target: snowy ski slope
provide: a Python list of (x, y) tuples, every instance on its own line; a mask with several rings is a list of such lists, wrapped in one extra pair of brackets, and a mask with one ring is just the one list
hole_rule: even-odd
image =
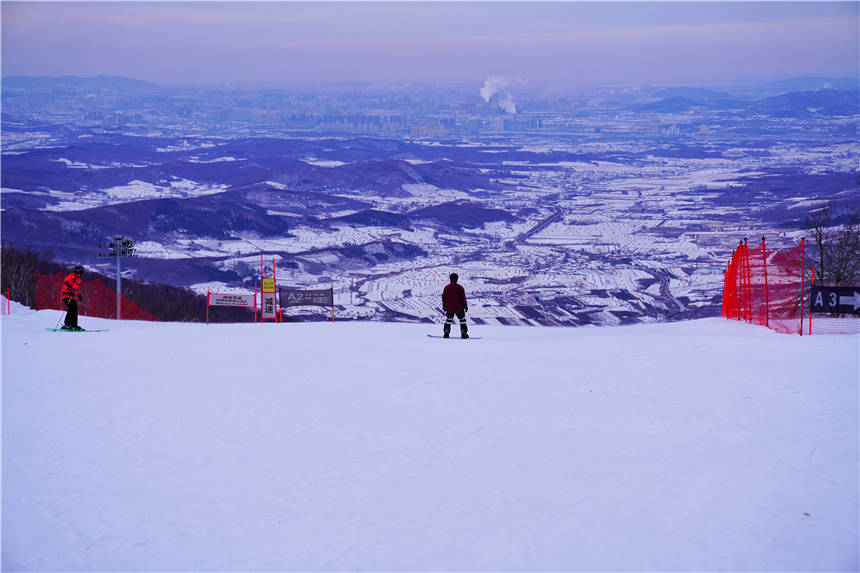
[(484, 339), (471, 341), (428, 339), (442, 326), (388, 323), (202, 324), (125, 322), (80, 318), (84, 328), (110, 328), (109, 333), (46, 333), (61, 317), (57, 311), (31, 311), (15, 305), (2, 320), (2, 571), (285, 571), (289, 570), (464, 571), (857, 571), (858, 565), (858, 388), (860, 349), (857, 336), (791, 336), (720, 319), (606, 328), (472, 327)]

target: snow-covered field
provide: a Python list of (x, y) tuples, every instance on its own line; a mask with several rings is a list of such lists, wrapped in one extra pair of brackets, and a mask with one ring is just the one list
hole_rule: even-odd
[(429, 339), (442, 326), (382, 323), (201, 324), (125, 322), (80, 318), (85, 328), (110, 328), (109, 333), (47, 333), (61, 318), (57, 311), (31, 311), (16, 305), (2, 321), (2, 570), (225, 571), (283, 570), (858, 571), (858, 389), (860, 350), (857, 336), (791, 336), (721, 319), (608, 328), (472, 327), (476, 341)]

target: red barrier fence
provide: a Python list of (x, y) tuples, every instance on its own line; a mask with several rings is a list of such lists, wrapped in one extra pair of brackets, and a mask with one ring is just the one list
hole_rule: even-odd
[(806, 263), (805, 240), (793, 249), (780, 253), (768, 249), (764, 237), (759, 246), (750, 249), (746, 240), (741, 242), (735, 251), (725, 273), (722, 312), (723, 317), (765, 326), (782, 333), (815, 334), (860, 334), (860, 318), (854, 316), (814, 315), (810, 313), (809, 293), (811, 274), (805, 270)]
[[(79, 302), (78, 310), (80, 315), (85, 316), (116, 319), (116, 302), (117, 292), (104, 285), (100, 278), (94, 280), (82, 281), (81, 290), (83, 300)], [(63, 272), (52, 275), (43, 275), (37, 272), (37, 284), (36, 309), (52, 309), (65, 310), (65, 306), (62, 302), (61, 297), (62, 283), (64, 276)], [(121, 319), (126, 320), (139, 320), (158, 321), (156, 317), (121, 295)]]

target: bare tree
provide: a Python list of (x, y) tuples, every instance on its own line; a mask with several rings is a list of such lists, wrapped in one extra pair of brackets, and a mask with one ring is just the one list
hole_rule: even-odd
[[(6, 245), (0, 247), (0, 289), (5, 296), (8, 288), (11, 299), (33, 308), (37, 301), (36, 273), (51, 275), (63, 271), (68, 272), (70, 264), (64, 265), (54, 261), (51, 253), (41, 253), (30, 250), (25, 251)], [(128, 279), (123, 279), (124, 295), (130, 300), (156, 316), (161, 320), (180, 321), (202, 321), (205, 316), (205, 297), (185, 288), (165, 285), (152, 284)], [(249, 310), (227, 308), (219, 310), (217, 319), (225, 321), (249, 321)], [(100, 277), (108, 288), (115, 289), (115, 280), (108, 277)], [(91, 280), (99, 275), (85, 270), (84, 280)]]
[(0, 287), (4, 295), (9, 291), (11, 299), (31, 307), (36, 304), (36, 272), (40, 271), (47, 274), (52, 274), (64, 269), (61, 265), (53, 261), (53, 255), (49, 253), (41, 253), (30, 250), (24, 251), (11, 247), (3, 246), (0, 250)]
[(806, 225), (811, 235), (811, 249), (809, 255), (809, 264), (815, 266), (816, 281), (831, 286), (850, 286), (860, 284), (860, 210), (850, 209), (840, 215), (832, 203), (828, 203), (825, 207), (810, 212), (806, 219)]

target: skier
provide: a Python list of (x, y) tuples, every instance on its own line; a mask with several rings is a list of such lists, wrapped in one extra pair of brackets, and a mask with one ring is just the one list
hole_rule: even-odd
[(77, 300), (83, 301), (83, 297), (80, 293), (81, 281), (81, 276), (84, 268), (79, 265), (74, 267), (73, 272), (68, 274), (65, 278), (62, 285), (62, 299), (67, 308), (67, 312), (62, 329), (79, 331), (84, 330), (78, 324), (78, 311)]
[(449, 338), (451, 327), (455, 313), (460, 321), (461, 338), (465, 339), (469, 338), (465, 315), (468, 308), (465, 291), (463, 287), (458, 284), (458, 274), (453, 272), (450, 276), (450, 283), (443, 288), (442, 299), (442, 306), (443, 310), (446, 314), (446, 321), (443, 328), (443, 338)]

